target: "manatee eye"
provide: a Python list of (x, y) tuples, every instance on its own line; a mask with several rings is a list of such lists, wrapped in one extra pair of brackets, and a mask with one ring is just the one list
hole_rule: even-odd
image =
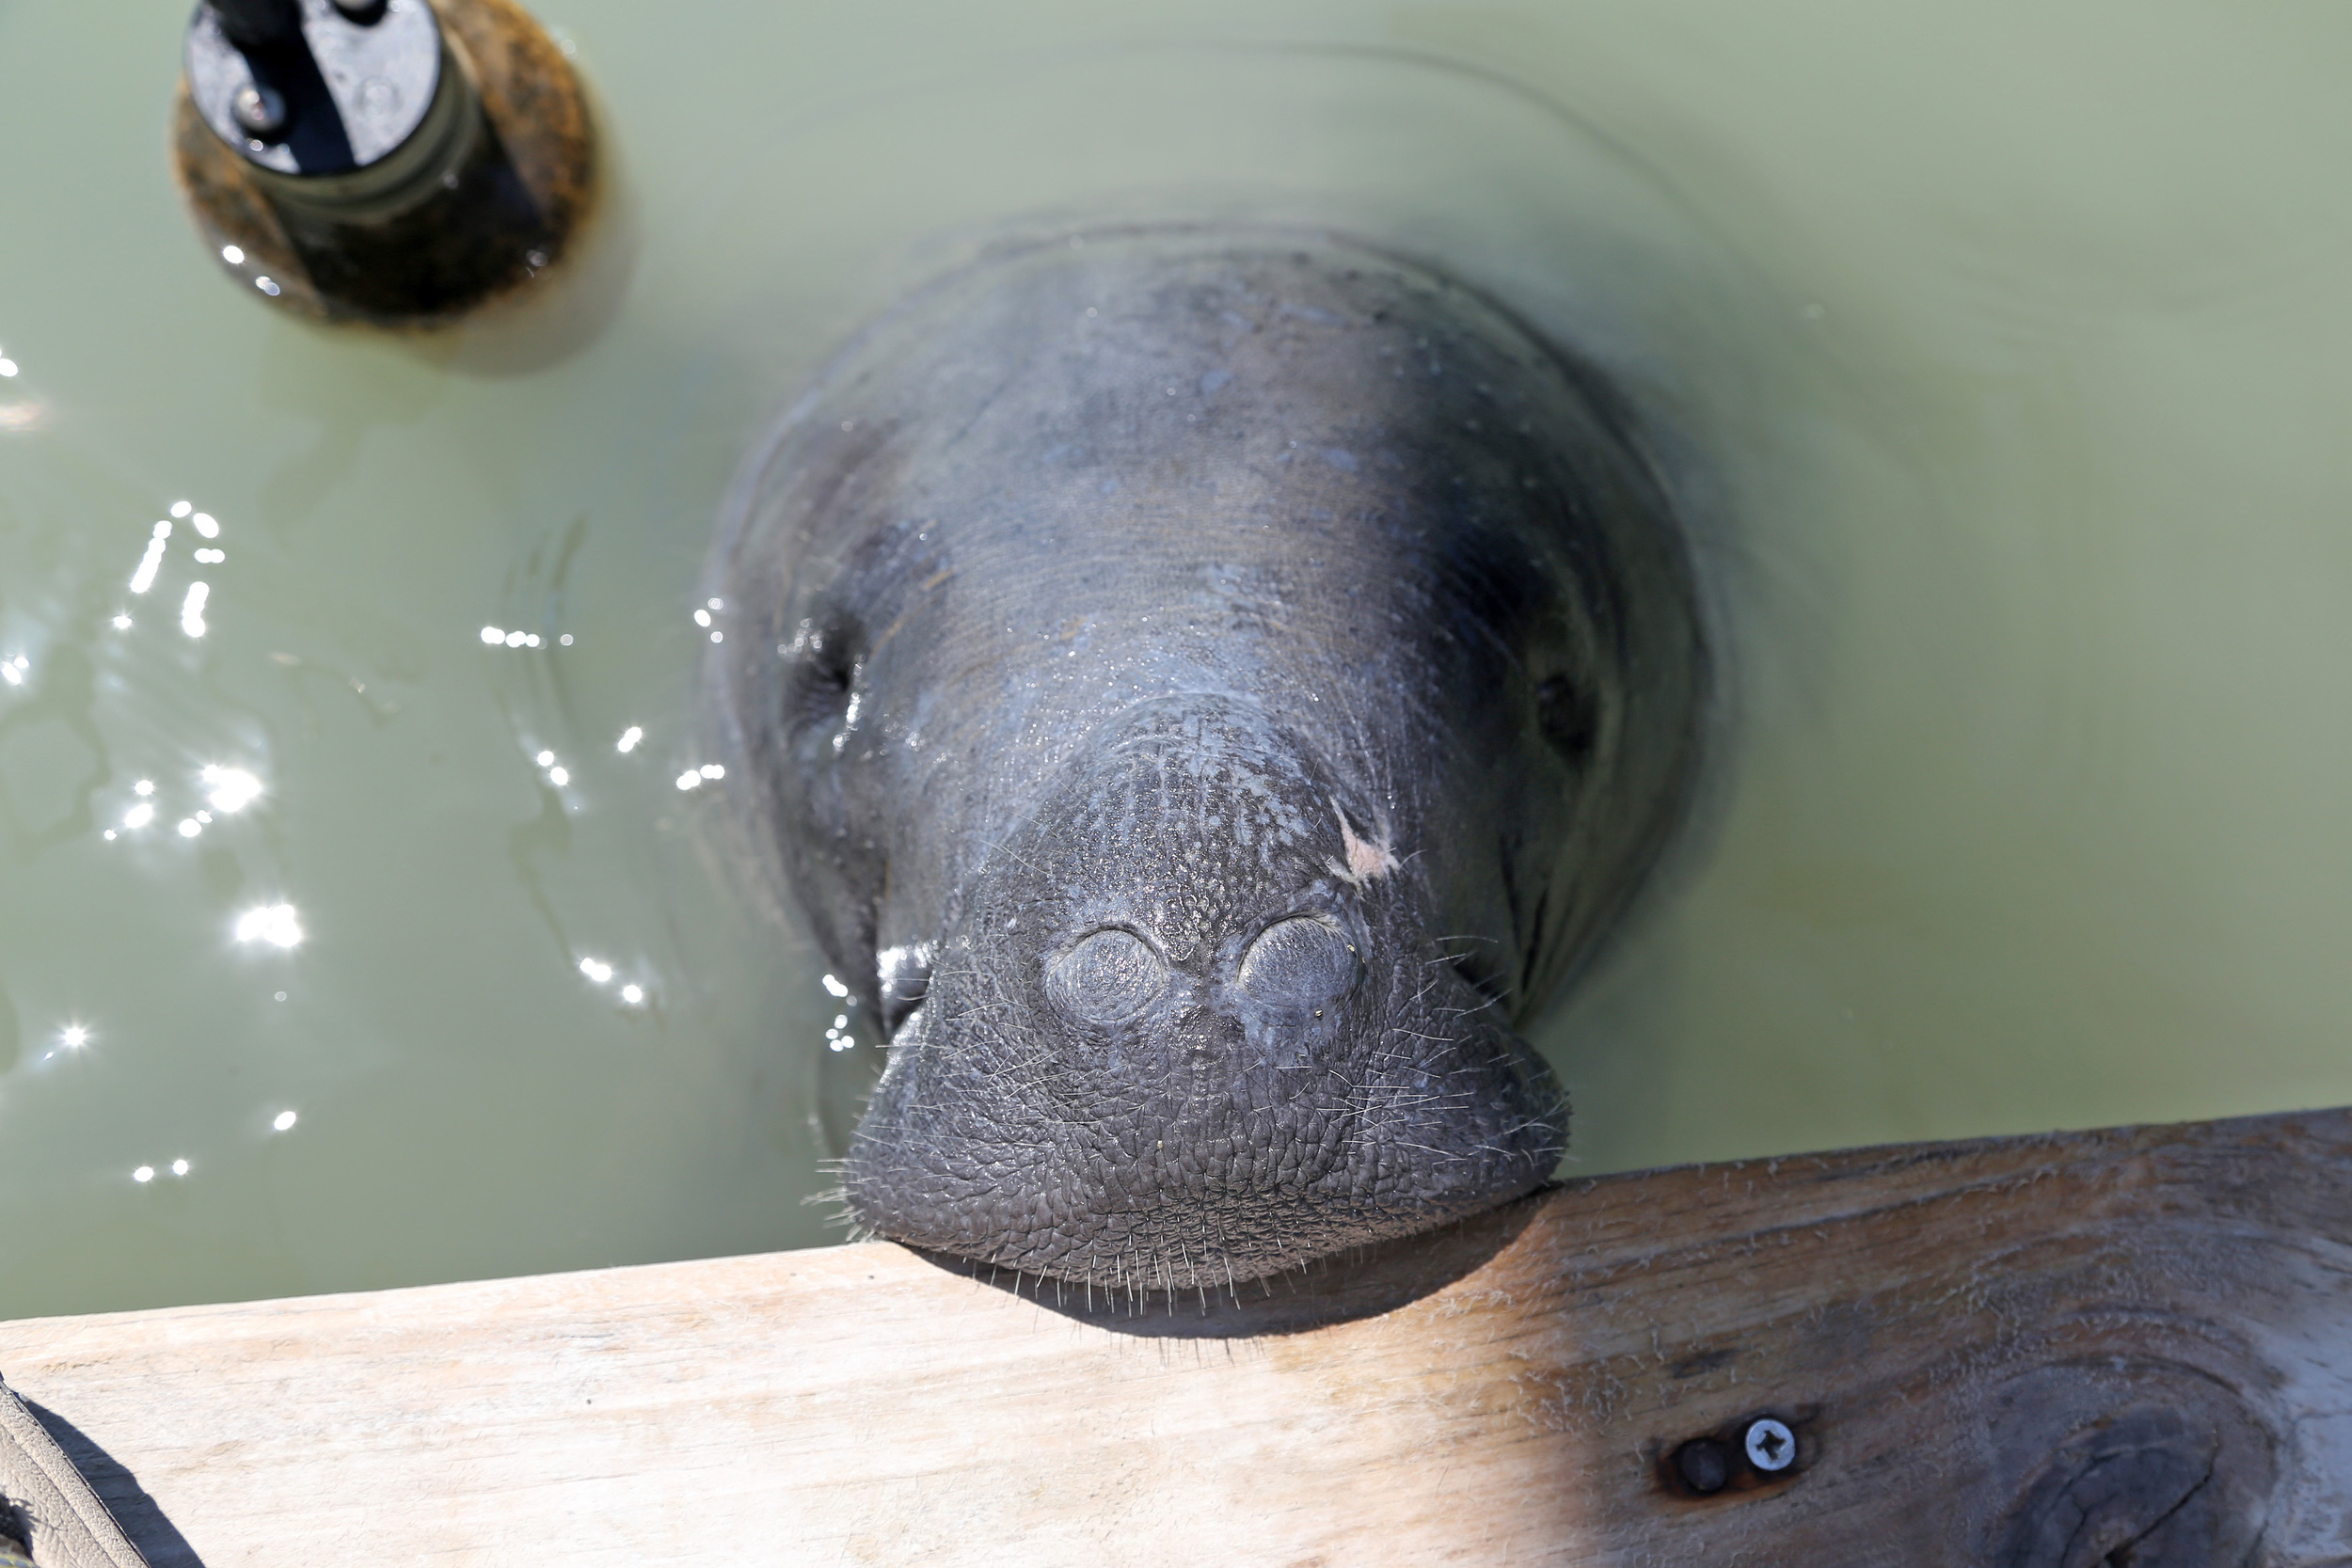
[(1100, 1024), (1113, 1024), (1134, 1017), (1163, 993), (1168, 979), (1166, 965), (1147, 943), (1129, 930), (1110, 927), (1094, 931), (1047, 963), (1045, 977), (1048, 997), (1058, 1009), (1080, 1021)]
[(1253, 942), (1242, 959), (1236, 983), (1252, 1000), (1263, 1005), (1309, 1010), (1327, 1006), (1352, 990), (1363, 973), (1361, 958), (1334, 925), (1311, 916), (1293, 916), (1268, 927)]
[(883, 1037), (894, 1037), (908, 1017), (926, 1000), (931, 974), (929, 947), (920, 944), (884, 949), (878, 956), (877, 967)]
[(1548, 742), (1571, 765), (1580, 766), (1588, 759), (1597, 738), (1599, 717), (1594, 694), (1581, 683), (1566, 675), (1553, 675), (1538, 685), (1536, 695), (1539, 726)]
[(853, 625), (838, 615), (823, 615), (803, 623), (791, 647), (785, 702), (787, 721), (795, 733), (839, 724), (847, 711), (857, 669), (858, 641)]

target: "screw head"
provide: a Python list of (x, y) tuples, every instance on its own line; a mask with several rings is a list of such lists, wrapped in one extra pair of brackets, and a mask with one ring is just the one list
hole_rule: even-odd
[(1702, 1496), (1710, 1496), (1723, 1490), (1731, 1478), (1733, 1462), (1729, 1453), (1722, 1444), (1710, 1438), (1698, 1438), (1685, 1443), (1677, 1449), (1673, 1457), (1676, 1469), (1692, 1491)]
[(1796, 1458), (1797, 1445), (1793, 1433), (1786, 1424), (1770, 1417), (1757, 1418), (1745, 1431), (1743, 1445), (1747, 1458), (1757, 1471), (1768, 1474), (1777, 1473), (1789, 1467)]
[(273, 89), (258, 84), (250, 84), (237, 90), (230, 108), (238, 125), (253, 136), (266, 139), (274, 136), (284, 128), (286, 117), (286, 106), (282, 96)]

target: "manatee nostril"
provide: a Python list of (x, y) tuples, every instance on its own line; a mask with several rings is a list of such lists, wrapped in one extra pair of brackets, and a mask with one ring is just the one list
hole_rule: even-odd
[(1105, 1025), (1122, 1022), (1142, 1011), (1167, 990), (1168, 969), (1150, 945), (1133, 932), (1115, 927), (1095, 930), (1048, 961), (1044, 977), (1048, 997), (1060, 1011), (1083, 1022)]
[(1311, 1010), (1329, 1006), (1352, 990), (1363, 974), (1363, 963), (1354, 945), (1329, 922), (1313, 916), (1294, 916), (1275, 923), (1259, 935), (1244, 956), (1236, 979), (1240, 990), (1253, 1001), (1268, 1006)]

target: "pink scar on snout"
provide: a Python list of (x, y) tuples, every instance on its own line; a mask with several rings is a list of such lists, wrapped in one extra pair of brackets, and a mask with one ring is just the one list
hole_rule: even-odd
[(1344, 813), (1334, 800), (1333, 808), (1342, 831), (1346, 863), (1344, 866), (1333, 864), (1333, 871), (1353, 885), (1360, 888), (1374, 879), (1396, 870), (1399, 863), (1388, 844), (1369, 842), (1358, 836)]

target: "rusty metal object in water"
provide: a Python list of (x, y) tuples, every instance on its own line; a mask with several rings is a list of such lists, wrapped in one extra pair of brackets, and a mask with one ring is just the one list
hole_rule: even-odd
[[(200, 7), (190, 29), (190, 75), (182, 82), (173, 117), (173, 170), (199, 231), (232, 277), (274, 304), (317, 319), (405, 328), (442, 325), (532, 286), (578, 246), (599, 185), (596, 135), (581, 86), (561, 48), (512, 0), (390, 0), (373, 10), (374, 25), (438, 24), (439, 65), (428, 105), (407, 114), (396, 147), (364, 149), (365, 126), (354, 128), (340, 166), (295, 157), (300, 97), (305, 80), (342, 107), (358, 102), (348, 82), (324, 83), (310, 52), (295, 44), (289, 116), (264, 78), (277, 56), (250, 51), (253, 83), (213, 7)], [(314, 40), (355, 27), (351, 10), (309, 0), (303, 25)], [(272, 108), (292, 123), (278, 140), (256, 135), (238, 148), (226, 139), (258, 123), (275, 129)], [(228, 93), (209, 117), (207, 94), (218, 95)]]

